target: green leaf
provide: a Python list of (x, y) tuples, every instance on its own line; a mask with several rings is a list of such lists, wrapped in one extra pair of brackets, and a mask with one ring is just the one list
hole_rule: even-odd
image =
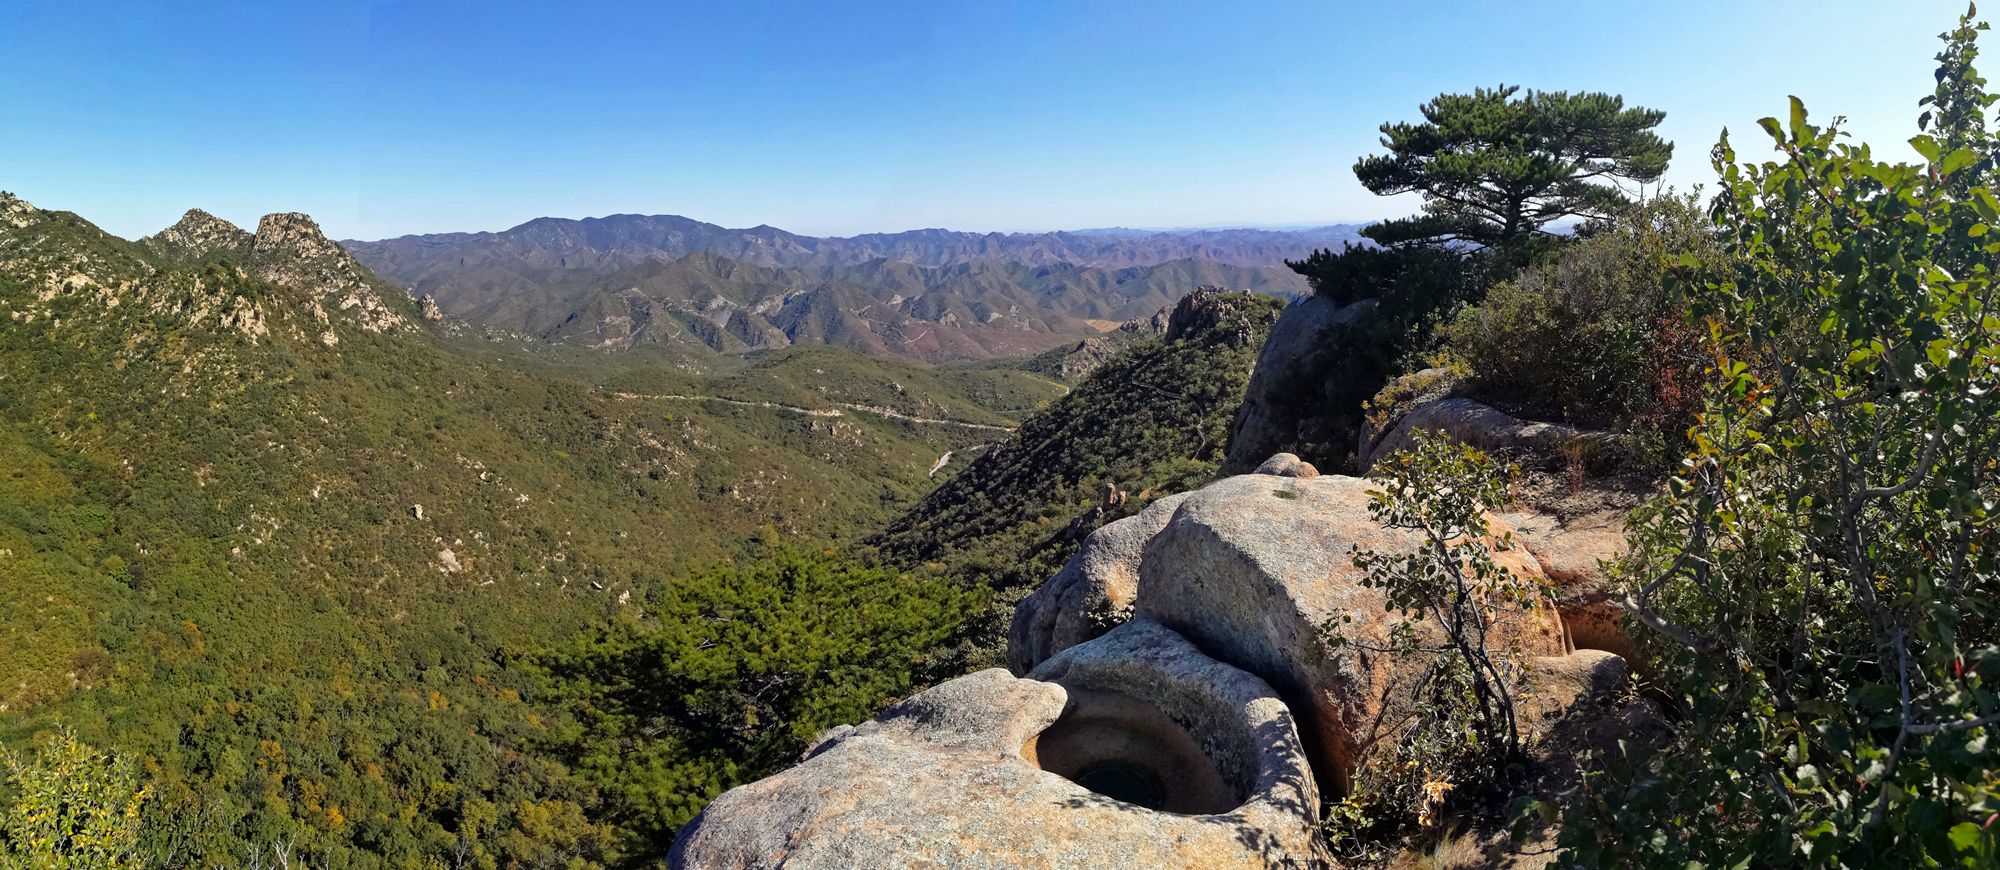
[(1953, 846), (1960, 852), (1969, 852), (1974, 850), (1978, 844), (1981, 836), (1981, 829), (1976, 825), (1970, 822), (1961, 822), (1950, 829), (1948, 836)]
[(1927, 163), (1937, 163), (1943, 152), (1941, 144), (1933, 137), (1928, 135), (1921, 135), (1910, 138), (1909, 143)]

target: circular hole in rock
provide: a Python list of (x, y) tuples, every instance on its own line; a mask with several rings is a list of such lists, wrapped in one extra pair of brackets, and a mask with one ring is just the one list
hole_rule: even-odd
[(1149, 809), (1184, 814), (1212, 814), (1232, 811), (1245, 800), (1244, 789), (1227, 782), (1213, 761), (1203, 751), (1199, 740), (1156, 706), (1125, 694), (1067, 687), (1072, 703), (1063, 715), (1025, 747), (1024, 756), (1039, 767), (1104, 796)]
[(1166, 795), (1164, 786), (1148, 771), (1127, 763), (1112, 761), (1092, 765), (1077, 772), (1073, 780), (1093, 792), (1150, 809), (1164, 809)]

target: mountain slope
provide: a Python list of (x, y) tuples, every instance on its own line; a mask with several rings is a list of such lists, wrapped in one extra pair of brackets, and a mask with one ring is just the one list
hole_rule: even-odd
[(372, 241), (344, 241), (363, 262), (398, 281), (485, 262), (519, 263), (542, 268), (603, 268), (663, 257), (672, 260), (701, 250), (756, 265), (806, 268), (862, 264), (880, 258), (930, 267), (972, 262), (1016, 262), (1030, 265), (1071, 264), (1118, 269), (1190, 258), (1243, 266), (1282, 266), (1287, 259), (1303, 259), (1315, 248), (1336, 248), (1344, 241), (1359, 241), (1359, 225), (1336, 225), (1304, 230), (1223, 229), (1162, 232), (1116, 231), (1025, 233), (978, 233), (931, 229), (840, 237), (803, 236), (768, 226), (734, 230), (677, 215), (623, 215), (581, 219), (539, 218), (501, 232), (427, 234)]
[(1247, 294), (1198, 292), (1185, 298), (1173, 311), (1166, 334), (1130, 345), (1101, 363), (1068, 394), (1026, 419), (1015, 434), (977, 458), (868, 542), (893, 564), (933, 571), (987, 591), (993, 604), (962, 636), (957, 668), (991, 665), (997, 658), (1013, 602), (1057, 570), (1095, 527), (1138, 511), (1155, 498), (1208, 483), (1219, 467), (1227, 431), (1240, 404), (1256, 353), (1282, 305), (1277, 299)]
[(1011, 418), (987, 407), (1027, 408), (1059, 389), (1024, 373), (945, 374), (839, 352), (729, 366), (711, 375), (649, 367), (599, 369), (549, 348), (529, 366), (503, 344), (447, 339), (413, 300), (360, 267), (301, 215), (272, 215), (252, 235), (197, 212), (141, 243), (115, 239), (80, 218), (0, 195), (0, 541), (0, 742), (12, 743), (61, 719), (89, 741), (142, 756), (171, 825), (162, 866), (239, 866), (283, 843), (340, 867), (411, 866), (471, 853), (529, 865), (558, 865), (592, 850), (591, 789), (528, 749), (550, 736), (510, 658), (633, 613), (689, 571), (734, 554), (761, 533), (838, 540), (885, 521), (926, 491), (935, 457), (991, 441)]

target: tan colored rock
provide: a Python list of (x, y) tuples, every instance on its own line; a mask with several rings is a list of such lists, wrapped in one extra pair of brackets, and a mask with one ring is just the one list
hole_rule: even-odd
[(1619, 439), (1614, 434), (1584, 430), (1557, 423), (1524, 421), (1469, 398), (1446, 398), (1416, 406), (1371, 444), (1364, 443), (1356, 461), (1363, 474), (1382, 458), (1411, 446), (1417, 433), (1425, 431), (1442, 432), (1458, 442), (1489, 452), (1528, 455), (1544, 462), (1563, 458), (1567, 451), (1579, 451), (1587, 458), (1619, 449)]
[[(1007, 654), (1009, 667), (1017, 674), (1025, 674), (1038, 663), (1061, 650), (1096, 637), (1129, 619), (1139, 579), (1139, 564), (1146, 544), (1163, 528), (1174, 510), (1189, 494), (1180, 493), (1157, 500), (1139, 514), (1106, 525), (1091, 533), (1077, 553), (1063, 569), (1017, 605), (1011, 622)], [(1306, 478), (1319, 476), (1319, 470), (1290, 453), (1279, 453), (1264, 462), (1255, 473), (1269, 476)]]
[(1007, 659), (1010, 670), (1021, 675), (1060, 651), (1097, 637), (1129, 619), (1139, 580), (1139, 563), (1147, 542), (1163, 527), (1187, 494), (1176, 494), (1159, 499), (1137, 514), (1106, 525), (1089, 534), (1075, 556), (1056, 574), (1017, 605), (1010, 626)]
[(1624, 531), (1625, 510), (1602, 510), (1567, 519), (1529, 511), (1507, 512), (1496, 516), (1514, 529), (1516, 538), (1535, 556), (1559, 591), (1557, 606), (1574, 650), (1606, 650), (1626, 659), (1644, 675), (1652, 676), (1625, 626), (1623, 608), (1616, 603), (1602, 565), (1625, 554), (1627, 547)]
[(1288, 453), (1279, 453), (1269, 458), (1251, 473), (1257, 474), (1284, 477), (1310, 478), (1319, 476), (1321, 472), (1312, 464), (1304, 461), (1294, 454)]
[[(1292, 706), (1322, 782), (1342, 790), (1359, 759), (1381, 736), (1394, 733), (1411, 712), (1405, 695), (1423, 663), (1365, 649), (1385, 646), (1397, 617), (1384, 611), (1381, 594), (1360, 585), (1364, 575), (1351, 563), (1354, 547), (1387, 552), (1411, 552), (1420, 541), (1413, 531), (1384, 529), (1367, 514), (1371, 481), (1349, 477), (1282, 478), (1245, 474), (1223, 480), (1185, 496), (1143, 550), (1133, 608), (1134, 618), (1154, 620), (1186, 637), (1211, 656), (1265, 678)], [(1540, 609), (1504, 617), (1488, 642), (1503, 657), (1522, 659), (1566, 653), (1561, 627), (1552, 609)], [(1019, 668), (1044, 651), (1062, 649), (1064, 638), (1051, 634), (1037, 637), (1029, 625), (1021, 651), (1010, 649), (1010, 662)], [(1540, 576), (1541, 568), (1520, 548), (1495, 555), (1505, 568), (1527, 576)], [(1351, 644), (1337, 649), (1327, 629), (1337, 629)]]
[(141, 244), (157, 251), (167, 251), (200, 257), (216, 251), (240, 252), (248, 248), (253, 238), (251, 234), (234, 225), (200, 209), (189, 209), (177, 223), (155, 235), (141, 240)]
[(673, 868), (840, 870), (875, 868), (1188, 868), (1318, 868), (1330, 866), (1316, 833), (1318, 798), (1290, 713), (1261, 679), (1211, 660), (1181, 638), (1151, 623), (1134, 622), (1047, 661), (1031, 680), (993, 669), (950, 681), (894, 706), (870, 723), (829, 732), (797, 768), (723, 794), (682, 831), (667, 860)]

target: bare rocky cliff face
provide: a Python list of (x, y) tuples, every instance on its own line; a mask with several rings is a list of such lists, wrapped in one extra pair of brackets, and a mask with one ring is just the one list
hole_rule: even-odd
[[(184, 350), (187, 358), (160, 374), (162, 393), (185, 395), (246, 377), (245, 364), (266, 358), (245, 349), (273, 343), (301, 343), (331, 349), (358, 335), (409, 331), (421, 325), (415, 301), (371, 275), (302, 213), (267, 215), (253, 234), (203, 211), (191, 210), (172, 226), (134, 243), (109, 236), (74, 213), (42, 209), (11, 195), (0, 193), (0, 279), (12, 279), (0, 298), (0, 314), (13, 324), (112, 330), (132, 353), (169, 344)], [(181, 331), (234, 333), (246, 342), (181, 341)]]
[[(1069, 564), (1017, 607), (1009, 640), (1009, 673), (995, 669), (944, 683), (857, 727), (835, 728), (789, 771), (724, 794), (683, 831), (668, 861), (676, 868), (1000, 867), (1321, 868), (1333, 866), (1317, 833), (1320, 794), (1341, 795), (1356, 767), (1415, 714), (1421, 662), (1382, 652), (1393, 621), (1351, 562), (1354, 546), (1390, 553), (1416, 551), (1415, 535), (1378, 526), (1367, 513), (1369, 481), (1321, 474), (1311, 464), (1281, 453), (1250, 472), (1167, 498), (1093, 533)], [(1645, 702), (1622, 701), (1628, 670), (1618, 655), (1577, 648), (1553, 602), (1504, 613), (1489, 641), (1497, 656), (1521, 664), (1532, 689), (1523, 724), (1551, 782), (1575, 775), (1577, 735), (1633, 734), (1659, 721)], [(1548, 570), (1534, 551), (1516, 548), (1494, 554), (1510, 571), (1543, 576)]]

